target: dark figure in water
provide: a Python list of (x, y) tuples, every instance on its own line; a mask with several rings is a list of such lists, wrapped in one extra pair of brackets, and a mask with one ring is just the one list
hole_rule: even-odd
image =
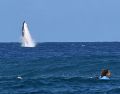
[(101, 77), (100, 75), (99, 79), (104, 80), (109, 80), (111, 76), (111, 72), (107, 69), (102, 69), (101, 72)]

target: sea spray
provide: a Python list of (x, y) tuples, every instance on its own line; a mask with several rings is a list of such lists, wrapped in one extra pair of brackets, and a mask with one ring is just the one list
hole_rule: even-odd
[(22, 31), (22, 47), (35, 47), (36, 45), (31, 36), (29, 31), (27, 23), (25, 21), (23, 22)]

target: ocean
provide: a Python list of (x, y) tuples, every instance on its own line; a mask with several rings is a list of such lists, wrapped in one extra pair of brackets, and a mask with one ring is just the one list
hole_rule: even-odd
[[(34, 48), (27, 48), (21, 47), (21, 43), (0, 43), (0, 94), (120, 94), (120, 42), (46, 42), (44, 43), (38, 43), (36, 47)], [(101, 69), (108, 69), (111, 71), (112, 75), (110, 79), (111, 80), (104, 81), (106, 80), (101, 80), (95, 79), (96, 75), (100, 75)]]

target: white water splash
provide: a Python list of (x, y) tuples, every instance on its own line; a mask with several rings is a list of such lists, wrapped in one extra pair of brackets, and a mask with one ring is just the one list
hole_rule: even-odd
[(27, 23), (25, 21), (23, 22), (22, 31), (22, 47), (35, 47), (36, 45), (31, 36), (29, 31)]
[(21, 80), (24, 79), (20, 76), (19, 76), (16, 78)]

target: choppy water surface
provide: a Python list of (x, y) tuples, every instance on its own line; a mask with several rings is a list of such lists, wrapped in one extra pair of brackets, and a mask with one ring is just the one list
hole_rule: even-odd
[[(37, 47), (33, 48), (22, 48), (19, 43), (0, 43), (0, 94), (120, 94), (120, 43), (118, 42), (104, 43), (85, 43), (83, 42), (79, 43), (69, 43), (65, 42), (67, 43), (41, 43), (37, 44)], [(103, 81), (94, 79), (95, 75), (99, 75), (101, 69), (104, 69), (102, 68), (107, 68), (111, 70), (112, 74), (111, 80), (107, 81)]]

